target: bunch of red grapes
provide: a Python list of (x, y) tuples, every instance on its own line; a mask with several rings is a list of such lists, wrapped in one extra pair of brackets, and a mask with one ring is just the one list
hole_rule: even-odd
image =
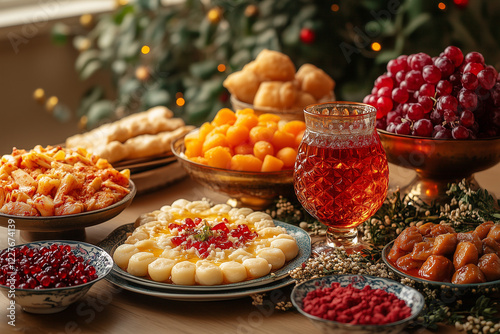
[(362, 101), (377, 108), (377, 128), (398, 134), (443, 139), (467, 139), (486, 138), (500, 136), (500, 77), (494, 66), (486, 65), (482, 54), (478, 52), (471, 52), (464, 56), (459, 47), (449, 46), (436, 58), (423, 53), (401, 56), (388, 62), (387, 72), (376, 79), (371, 93)]

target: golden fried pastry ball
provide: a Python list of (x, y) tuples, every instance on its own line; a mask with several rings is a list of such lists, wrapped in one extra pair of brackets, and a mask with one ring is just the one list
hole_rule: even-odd
[(331, 93), (333, 90), (335, 84), (332, 78), (322, 70), (315, 66), (311, 64), (305, 64), (300, 67), (295, 76), (300, 86), (301, 90), (311, 94), (315, 99), (319, 99)]
[(290, 81), (294, 80), (296, 69), (293, 63), (290, 58), (286, 55), (282, 53), (275, 51), (264, 49), (259, 54), (255, 60), (255, 64), (252, 65), (253, 72), (258, 73), (260, 78), (266, 81)]
[(240, 101), (252, 104), (255, 95), (260, 85), (261, 81), (257, 75), (252, 70), (244, 70), (232, 73), (223, 81), (223, 86), (227, 88), (231, 94), (237, 96)]
[(254, 101), (254, 105), (257, 107), (268, 107), (282, 109), (289, 109), (294, 105), (297, 94), (297, 89), (293, 82), (268, 81), (266, 82), (262, 82), (255, 96)]

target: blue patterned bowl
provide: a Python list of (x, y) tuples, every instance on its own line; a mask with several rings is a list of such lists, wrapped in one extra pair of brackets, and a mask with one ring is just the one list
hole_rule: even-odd
[[(417, 317), (424, 307), (424, 298), (417, 290), (394, 281), (388, 279), (370, 276), (352, 275), (335, 275), (333, 276), (327, 276), (309, 280), (295, 286), (291, 294), (291, 301), (300, 313), (309, 318), (323, 333), (348, 334), (387, 333), (395, 334), (400, 332)], [(353, 325), (324, 319), (311, 315), (303, 310), (303, 300), (308, 293), (319, 288), (324, 288), (329, 287), (337, 281), (343, 288), (350, 284), (354, 287), (360, 289), (368, 285), (373, 289), (381, 289), (394, 294), (400, 299), (404, 300), (411, 309), (411, 316), (405, 319), (396, 322), (383, 325)]]
[[(20, 305), (25, 312), (46, 314), (59, 312), (65, 309), (71, 304), (79, 300), (84, 296), (94, 283), (102, 279), (109, 274), (113, 266), (113, 261), (110, 255), (101, 248), (91, 244), (75, 241), (52, 240), (50, 241), (42, 241), (29, 243), (12, 247), (11, 249), (18, 248), (24, 246), (31, 248), (39, 248), (54, 245), (69, 245), (76, 256), (81, 256), (92, 265), (95, 267), (98, 278), (89, 282), (80, 285), (60, 288), (40, 289), (26, 289), (12, 288), (7, 285), (0, 285), (3, 294), (10, 300), (9, 305), (13, 310), (16, 304)], [(0, 272), (0, 275), (9, 275), (9, 273)]]

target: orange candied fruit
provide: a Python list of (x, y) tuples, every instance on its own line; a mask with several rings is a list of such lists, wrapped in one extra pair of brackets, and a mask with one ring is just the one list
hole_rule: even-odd
[(279, 171), (283, 168), (284, 164), (283, 161), (271, 155), (266, 155), (263, 161), (261, 169), (262, 172), (268, 172)]
[(244, 143), (234, 147), (234, 153), (237, 154), (253, 154), (253, 147), (255, 146), (249, 143)]
[(203, 123), (198, 131), (188, 134), (184, 140), (186, 157), (195, 162), (218, 168), (246, 171), (277, 171), (294, 167), (297, 150), (305, 130), (305, 123), (298, 120), (286, 122), (277, 115), (268, 113), (258, 115), (251, 109), (244, 109), (234, 112), (230, 109), (224, 108), (219, 110), (212, 121)]
[(226, 124), (215, 127), (211, 132), (212, 133), (220, 133), (226, 135), (228, 130), (230, 126), (229, 124)]
[(305, 131), (306, 127), (305, 122), (297, 120), (293, 120), (288, 122), (283, 126), (283, 131), (286, 132), (293, 134), (295, 136), (297, 136), (300, 132)]
[(222, 146), (227, 147), (227, 140), (225, 135), (220, 133), (210, 133), (206, 138), (203, 144), (202, 148), (202, 152), (203, 154), (210, 149), (218, 146)]
[(255, 126), (250, 130), (249, 139), (250, 137), (250, 142), (254, 144), (259, 141), (264, 141), (271, 142), (274, 132), (272, 129), (265, 127), (259, 126)]
[(200, 127), (199, 134), (199, 139), (203, 141), (206, 137), (215, 127), (211, 124), (207, 122), (206, 122)]
[(266, 141), (259, 141), (254, 144), (253, 151), (254, 156), (255, 156), (261, 160), (265, 160), (264, 159), (267, 155), (271, 155), (271, 157), (274, 153), (274, 149), (272, 144)]
[(248, 140), (249, 136), (249, 131), (247, 127), (243, 125), (233, 125), (228, 128), (226, 134), (226, 138), (229, 145), (229, 146), (234, 147), (244, 143)]
[(220, 109), (214, 118), (213, 122), (212, 120), (212, 125), (216, 127), (218, 126), (227, 125), (232, 125), (235, 123), (236, 119), (236, 114), (231, 110), (227, 108), (222, 108), (224, 109)]
[(280, 150), (276, 153), (276, 157), (282, 161), (283, 161), (285, 169), (286, 168), (293, 168), (295, 163), (297, 152), (295, 149), (289, 147), (285, 147)]
[(261, 122), (267, 123), (268, 122), (272, 122), (277, 123), (281, 120), (280, 116), (274, 114), (266, 113), (258, 116), (258, 121)]
[(201, 140), (197, 139), (192, 139), (194, 140), (185, 141), (185, 148), (186, 146), (185, 155), (189, 158), (194, 157), (198, 157), (202, 156), (202, 150), (203, 144)]
[(238, 115), (236, 122), (233, 124), (238, 125), (242, 125), (248, 128), (248, 129), (252, 129), (253, 127), (257, 126), (258, 122), (258, 120), (257, 116), (252, 113), (253, 114), (244, 114)]
[(209, 166), (214, 167), (226, 169), (230, 167), (232, 157), (229, 148), (220, 146), (218, 146), (205, 151), (204, 158), (206, 159)]
[(260, 172), (262, 165), (262, 161), (256, 157), (252, 155), (248, 154), (235, 154), (231, 160), (230, 167), (232, 170), (245, 171)]
[(245, 108), (243, 109), (237, 110), (235, 114), (236, 114), (237, 118), (238, 117), (241, 115), (249, 114), (254, 115), (255, 113), (253, 109), (249, 108)]
[(284, 132), (286, 131), (277, 130), (274, 134), (271, 142), (274, 147), (278, 150), (279, 150), (285, 147), (295, 147), (296, 145), (296, 138), (292, 133)]

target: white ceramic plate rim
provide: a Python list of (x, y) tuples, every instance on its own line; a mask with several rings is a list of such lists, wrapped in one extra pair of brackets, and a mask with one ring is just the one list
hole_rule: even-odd
[(182, 301), (206, 301), (229, 300), (248, 296), (254, 294), (262, 293), (284, 287), (295, 282), (292, 278), (286, 276), (283, 280), (278, 280), (266, 285), (255, 287), (250, 287), (241, 289), (213, 291), (214, 292), (197, 292), (186, 290), (169, 290), (157, 289), (147, 286), (133, 283), (124, 279), (114, 273), (112, 273), (106, 277), (106, 280), (126, 290), (142, 294), (166, 299)]

